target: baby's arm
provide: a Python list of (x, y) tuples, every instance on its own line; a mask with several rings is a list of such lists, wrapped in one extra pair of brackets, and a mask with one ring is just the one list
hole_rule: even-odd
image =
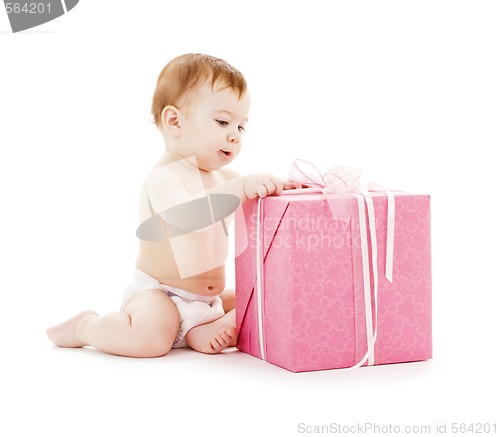
[(229, 194), (238, 197), (242, 203), (249, 199), (260, 197), (262, 198), (271, 195), (279, 195), (283, 190), (283, 182), (276, 177), (270, 174), (261, 173), (245, 176), (236, 176), (220, 184), (213, 188), (206, 191), (207, 194)]
[[(270, 174), (265, 173), (242, 176), (232, 170), (224, 169), (220, 173), (224, 181), (211, 189), (204, 189), (202, 180), (190, 174), (183, 173), (181, 167), (172, 164), (152, 171), (145, 182), (141, 197), (141, 224), (155, 214), (161, 213), (181, 204), (186, 205), (192, 201), (212, 194), (218, 194), (234, 196), (242, 203), (249, 199), (281, 194), (284, 189), (301, 188), (289, 182), (283, 182), (278, 178)], [(228, 199), (224, 203), (226, 207), (232, 204)], [(228, 215), (233, 211), (232, 207), (227, 211)], [(176, 210), (174, 214), (180, 214), (181, 210)], [(186, 209), (186, 213), (192, 210)]]

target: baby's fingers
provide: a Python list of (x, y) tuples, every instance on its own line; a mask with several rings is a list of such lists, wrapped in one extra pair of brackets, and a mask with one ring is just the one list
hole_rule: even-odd
[(299, 189), (303, 188), (303, 185), (301, 183), (290, 181), (287, 181), (283, 182), (283, 189), (286, 190), (295, 189)]
[(265, 183), (262, 183), (257, 189), (257, 193), (258, 197), (263, 198), (267, 196), (268, 194), (268, 189)]
[(263, 181), (261, 185), (259, 186), (257, 190), (258, 196), (262, 198), (273, 194), (280, 194), (280, 188), (279, 186), (277, 187), (275, 182), (270, 178), (264, 181)]
[(280, 195), (282, 193), (283, 189), (283, 182), (279, 179), (273, 176), (270, 176), (270, 181), (272, 185), (272, 189), (270, 192), (268, 189), (268, 194)]

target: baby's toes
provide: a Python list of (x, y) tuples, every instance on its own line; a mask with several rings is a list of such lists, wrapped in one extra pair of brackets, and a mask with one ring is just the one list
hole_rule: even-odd
[(226, 344), (220, 336), (215, 336), (212, 340), (211, 338), (210, 344), (213, 349), (214, 350), (218, 350)]
[(221, 333), (219, 342), (223, 341), (221, 342), (224, 342), (220, 344), (228, 345), (231, 340), (231, 336), (225, 333)]
[(232, 337), (225, 332), (223, 332), (218, 335), (215, 336), (210, 342), (211, 345), (214, 350), (220, 350), (221, 348), (225, 348), (231, 343)]

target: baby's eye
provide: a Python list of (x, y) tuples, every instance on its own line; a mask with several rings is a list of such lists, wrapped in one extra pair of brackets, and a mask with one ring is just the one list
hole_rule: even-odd
[(219, 119), (217, 119), (216, 122), (222, 126), (227, 126), (229, 124), (228, 121)]
[(241, 132), (245, 131), (244, 127), (242, 126), (238, 126), (238, 130)]

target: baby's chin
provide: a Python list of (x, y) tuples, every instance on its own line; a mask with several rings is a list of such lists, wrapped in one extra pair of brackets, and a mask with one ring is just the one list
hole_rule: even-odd
[(226, 165), (226, 163), (202, 163), (198, 162), (198, 169), (202, 171), (209, 172), (220, 170), (222, 167)]
[(233, 159), (221, 159), (217, 157), (217, 158), (209, 160), (207, 160), (197, 159), (198, 167), (200, 170), (209, 172), (212, 171), (216, 171), (227, 165), (232, 162)]
[(218, 165), (209, 166), (205, 171), (215, 171), (219, 170), (228, 164), (230, 163), (228, 161), (227, 163), (223, 163)]

